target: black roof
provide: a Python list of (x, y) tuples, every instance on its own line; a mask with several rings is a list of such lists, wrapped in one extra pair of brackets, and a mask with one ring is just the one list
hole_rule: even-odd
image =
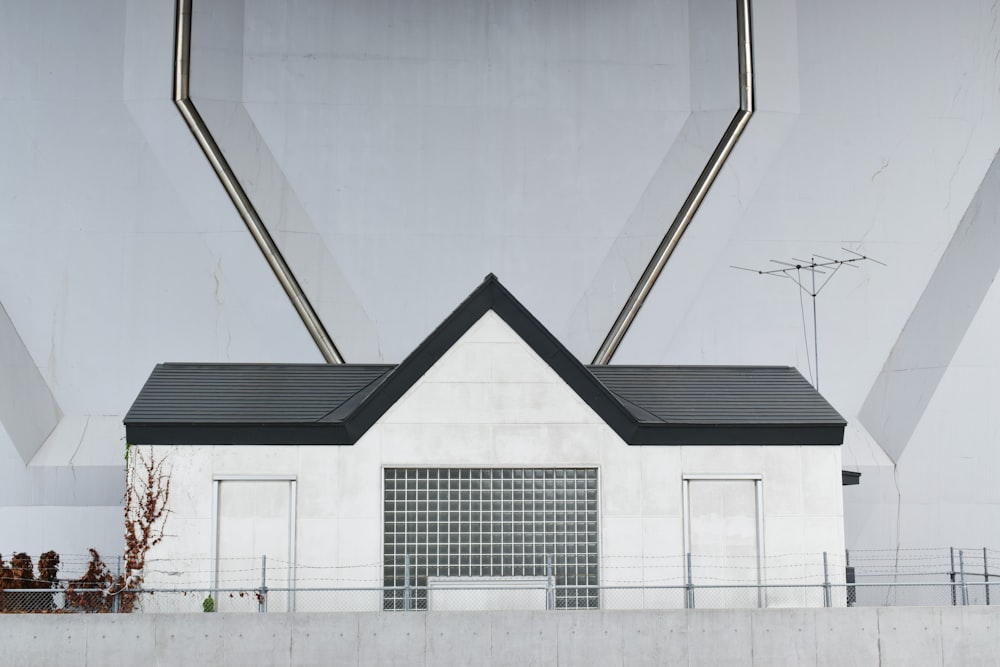
[(757, 366), (630, 366), (589, 366), (589, 370), (618, 397), (637, 409), (632, 411), (637, 419), (675, 423), (760, 424), (804, 424), (837, 422), (841, 417), (802, 376), (796, 369), (789, 367)]
[(791, 444), (840, 445), (846, 422), (793, 367), (746, 366), (584, 366), (491, 275), (399, 365), (323, 364), (210, 364), (170, 363), (157, 365), (125, 418), (127, 441), (134, 444), (354, 444), (486, 311), (493, 310), (629, 445), (738, 445)]
[(345, 426), (331, 418), (337, 409), (374, 388), (395, 365), (167, 363), (157, 365), (137, 397), (125, 419), (127, 441), (133, 444), (229, 444), (348, 443)]

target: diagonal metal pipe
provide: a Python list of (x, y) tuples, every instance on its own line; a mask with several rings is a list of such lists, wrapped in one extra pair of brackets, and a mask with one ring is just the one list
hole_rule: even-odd
[(750, 0), (737, 0), (737, 30), (740, 77), (740, 106), (695, 183), (643, 273), (592, 361), (596, 365), (606, 365), (610, 362), (668, 261), (743, 132), (754, 110), (754, 94), (753, 63)]
[(189, 90), (190, 68), (192, 0), (177, 0), (173, 100), (268, 263), (327, 363), (344, 363), (344, 360), (281, 253), (191, 99)]

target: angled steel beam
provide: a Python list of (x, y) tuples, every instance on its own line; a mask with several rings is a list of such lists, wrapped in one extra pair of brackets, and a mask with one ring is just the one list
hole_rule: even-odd
[(737, 0), (737, 29), (740, 78), (740, 106), (695, 183), (628, 299), (592, 361), (596, 365), (604, 365), (610, 362), (685, 231), (693, 218), (740, 137), (754, 111), (754, 96), (753, 63), (750, 0)]
[(177, 0), (177, 4), (173, 99), (179, 110), (272, 270), (326, 361), (330, 363), (344, 363), (343, 358), (276, 245), (274, 241), (201, 116), (190, 98), (191, 5), (193, 0)]

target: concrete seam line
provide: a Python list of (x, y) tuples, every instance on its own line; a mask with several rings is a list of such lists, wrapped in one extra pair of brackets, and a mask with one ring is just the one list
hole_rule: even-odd
[(344, 360), (322, 322), (312, 306), (215, 140), (190, 98), (190, 63), (192, 0), (177, 0), (176, 7), (175, 59), (174, 66), (173, 100), (197, 142), (212, 166), (216, 174), (282, 287), (325, 360), (329, 363), (341, 364)]
[(881, 667), (882, 663), (881, 644), (881, 610), (876, 608), (876, 645), (878, 665)]
[(678, 212), (592, 361), (593, 365), (606, 365), (610, 362), (688, 226), (694, 217), (740, 137), (754, 111), (755, 104), (754, 95), (753, 59), (750, 0), (737, 0), (737, 30), (739, 69), (740, 106)]

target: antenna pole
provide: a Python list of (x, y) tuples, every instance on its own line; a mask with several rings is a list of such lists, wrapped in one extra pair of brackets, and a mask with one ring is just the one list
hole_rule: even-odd
[[(799, 291), (807, 294), (812, 298), (815, 376), (815, 388), (819, 391), (819, 365), (817, 297), (833, 276), (843, 267), (857, 268), (856, 263), (870, 261), (886, 267), (883, 262), (849, 249), (841, 248), (854, 256), (844, 259), (836, 259), (813, 254), (808, 261), (792, 257), (795, 263), (773, 259), (769, 260), (774, 264), (778, 264), (780, 268), (768, 269), (755, 269), (738, 266), (730, 267), (758, 274), (792, 279)], [(806, 360), (808, 365), (808, 332), (803, 312), (802, 318), (803, 337), (806, 348)], [(801, 278), (801, 270), (811, 271), (811, 289), (807, 289)], [(823, 273), (825, 277), (817, 288), (816, 273)], [(818, 256), (822, 261), (815, 261)]]
[(810, 272), (812, 276), (812, 288), (811, 293), (813, 310), (814, 330), (814, 347), (815, 369), (816, 389), (818, 392), (820, 385), (819, 360), (818, 349), (817, 305), (816, 275), (815, 264), (815, 258), (811, 258), (814, 266)]

